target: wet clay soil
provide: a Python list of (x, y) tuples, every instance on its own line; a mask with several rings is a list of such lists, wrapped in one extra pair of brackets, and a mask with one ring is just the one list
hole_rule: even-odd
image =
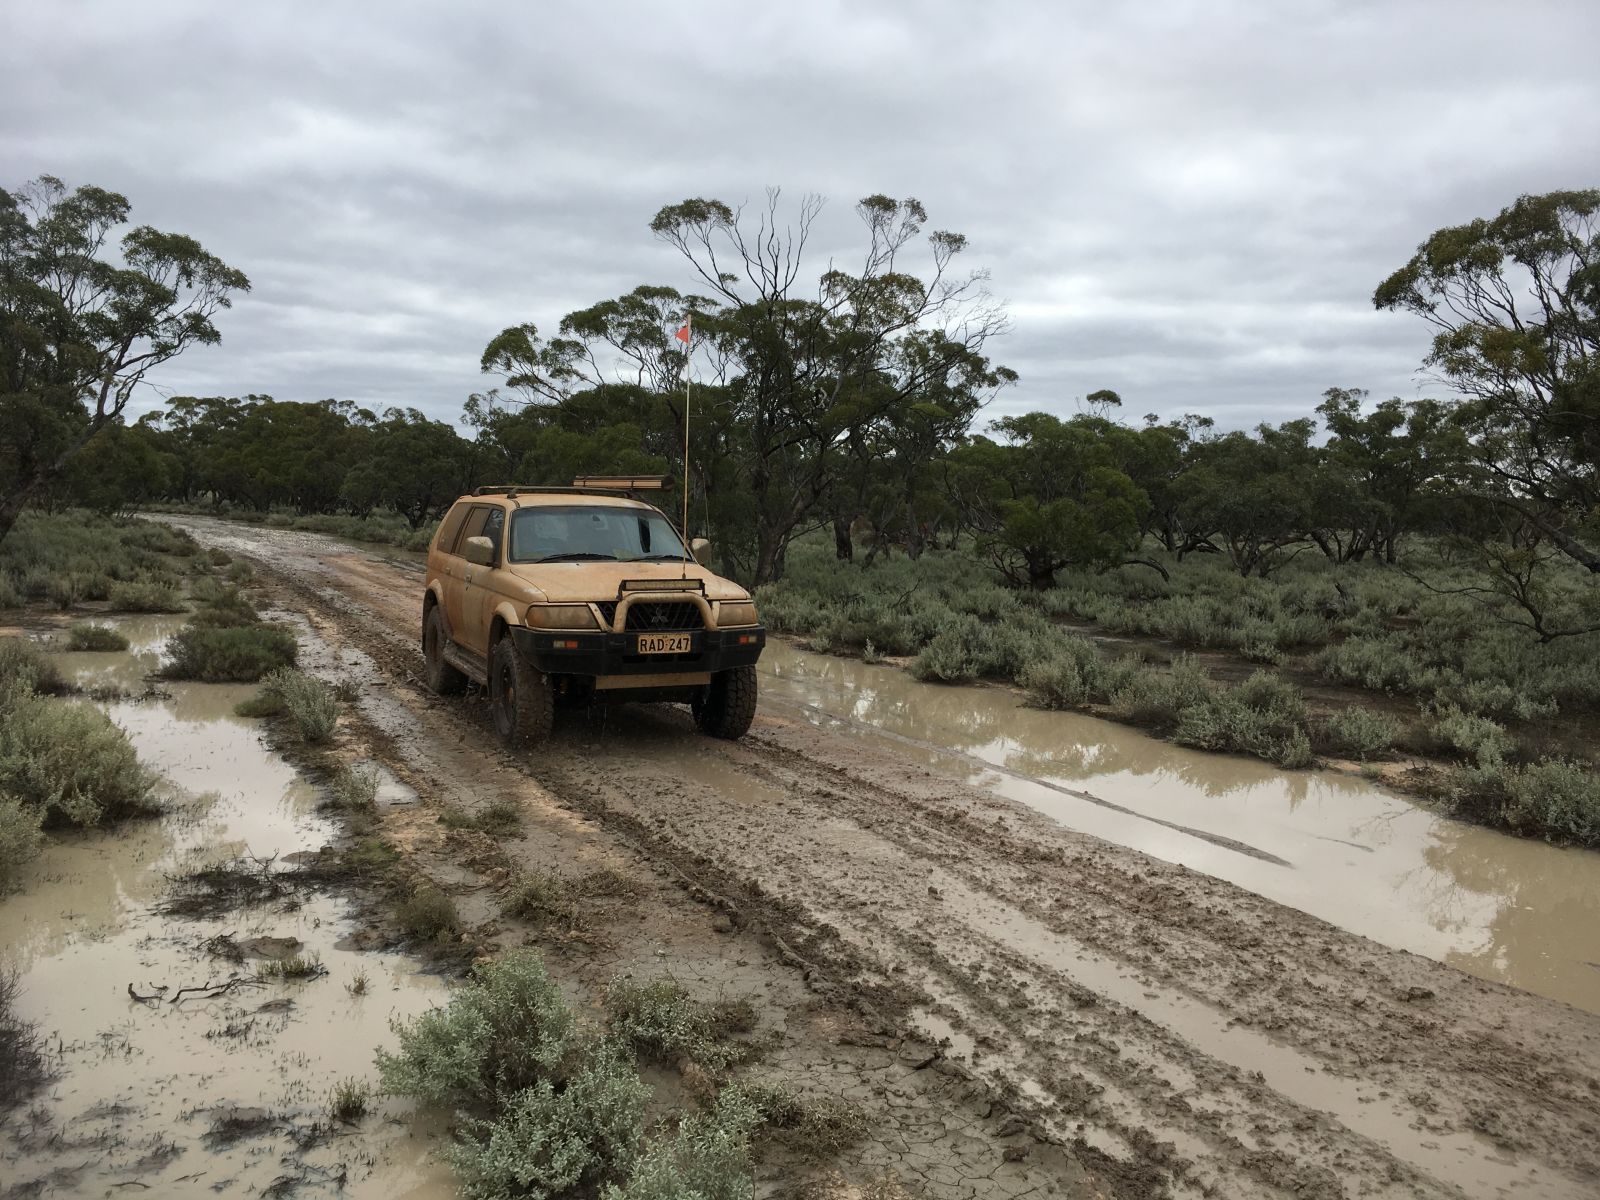
[[(313, 813), (318, 793), (262, 743), (259, 723), (233, 717), (231, 708), (254, 688), (166, 683), (163, 696), (104, 704), (110, 716), (128, 731), (142, 760), (162, 776), (163, 817), (55, 839), (25, 874), (22, 893), (0, 899), (0, 948), (20, 973), (19, 1014), (35, 1022), (48, 1041), (55, 1077), (45, 1091), (0, 1124), (0, 1196), (57, 1196), (342, 1193), (350, 1196), (440, 1200), (455, 1193), (447, 1170), (433, 1157), (438, 1131), (411, 1122), (410, 1105), (378, 1099), (360, 1122), (334, 1123), (326, 1112), (330, 1089), (341, 1079), (373, 1079), (373, 1050), (390, 1041), (389, 1018), (416, 1014), (442, 998), (444, 982), (401, 955), (356, 952), (343, 939), (352, 926), (345, 900), (308, 891), (292, 902), (231, 912), (215, 920), (189, 920), (159, 914), (171, 874), (246, 857), (269, 862), (316, 849), (333, 837), (333, 828)], [(128, 653), (59, 654), (62, 671), (80, 685), (139, 690), (180, 617), (117, 620), (132, 644)], [(326, 974), (303, 982), (258, 981), (259, 963), (293, 952), (319, 960)], [(205, 943), (224, 934), (245, 952), (221, 957)], [(239, 980), (214, 998), (177, 989)]]
[[(801, 984), (831, 1023), (856, 1014), (827, 1065), (893, 1129), (868, 1150), (931, 1195), (1016, 1194), (972, 1185), (971, 1162), (940, 1179), (960, 1150), (979, 1156), (1017, 1126), (971, 1118), (999, 1100), (1025, 1127), (1021, 1149), (1047, 1176), (1065, 1194), (1280, 1196), (1594, 1196), (1600, 1175), (1600, 1017), (1494, 981), (1496, 976), (1539, 986), (1540, 972), (1518, 964), (1525, 935), (1482, 914), (1505, 891), (1492, 841), (1472, 849), (1484, 866), (1455, 874), (1472, 903), (1421, 914), (1406, 872), (1446, 872), (1451, 826), (1426, 835), (1404, 827), (1409, 806), (1332, 782), (1201, 756), (1182, 761), (1158, 741), (1089, 742), (1071, 718), (1003, 708), (1004, 695), (900, 685), (779, 650), (768, 660), (762, 715), (738, 745), (695, 738), (681, 709), (646, 706), (562, 719), (549, 749), (519, 762), (492, 750), (478, 700), (438, 701), (416, 685), (419, 579), (415, 561), (309, 535), (182, 520), (202, 541), (254, 557), (368, 688), (363, 714), (392, 739), (386, 753), (426, 800), (517, 794), (533, 815), (526, 837), (499, 847), (441, 834), (419, 805), (407, 832), (421, 859), (448, 873), (492, 933), (495, 873), (549, 857), (610, 862), (680, 885), (705, 913), (640, 907), (639, 930), (566, 939), (576, 978), (659, 959), (713, 986), (763, 982), (800, 1056), (823, 1053), (794, 1008)], [(905, 1034), (944, 1040), (939, 1076), (962, 1083), (955, 1094), (905, 1086), (931, 1074)], [(863, 1040), (902, 1060), (905, 1076), (887, 1089), (867, 1069)], [(946, 1128), (908, 1159), (902, 1120)], [(1541, 934), (1530, 961), (1561, 959), (1573, 941)], [(708, 920), (725, 933), (735, 967), (699, 937)], [(1408, 945), (1479, 971), (1482, 979), (1393, 947)], [(1525, 895), (1542, 906), (1568, 895), (1559, 881)], [(1578, 914), (1594, 899), (1572, 878)], [(501, 926), (505, 940), (551, 935)], [(1525, 867), (1543, 880), (1553, 858)], [(774, 954), (790, 973), (764, 970)]]

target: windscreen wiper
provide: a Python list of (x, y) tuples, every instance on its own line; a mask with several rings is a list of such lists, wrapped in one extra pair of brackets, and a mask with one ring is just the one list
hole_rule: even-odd
[(616, 561), (616, 555), (588, 552), (572, 552), (545, 556), (532, 561), (540, 563), (563, 561), (576, 561), (601, 560)]
[(638, 556), (624, 561), (640, 562), (657, 561), (688, 561), (688, 555), (680, 553), (672, 553), (670, 554), (654, 554)]

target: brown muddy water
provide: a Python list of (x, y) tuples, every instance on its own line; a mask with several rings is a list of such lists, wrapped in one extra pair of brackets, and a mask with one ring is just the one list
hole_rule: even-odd
[[(295, 908), (276, 906), (233, 912), (215, 920), (182, 919), (155, 914), (171, 873), (247, 855), (267, 859), (316, 849), (332, 839), (334, 828), (316, 814), (317, 792), (262, 743), (259, 722), (234, 717), (232, 709), (253, 687), (164, 683), (165, 696), (103, 705), (129, 733), (143, 761), (161, 775), (167, 810), (161, 818), (53, 841), (23, 879), (24, 892), (0, 900), (0, 955), (21, 970), (20, 1015), (37, 1022), (52, 1052), (58, 1076), (35, 1101), (0, 1125), (0, 1182), (33, 1194), (72, 1196), (320, 1193), (425, 1200), (455, 1195), (448, 1170), (436, 1157), (439, 1129), (418, 1130), (407, 1103), (374, 1097), (368, 1116), (354, 1124), (336, 1124), (326, 1115), (330, 1089), (348, 1077), (375, 1082), (374, 1049), (393, 1042), (388, 1023), (441, 1002), (445, 985), (402, 956), (354, 951), (343, 942), (352, 927), (346, 900), (312, 893)], [(139, 617), (115, 622), (133, 642), (128, 653), (59, 653), (56, 661), (77, 682), (139, 691), (180, 617)], [(201, 943), (218, 936), (292, 938), (327, 968), (324, 977), (298, 982), (257, 982), (254, 957), (239, 965), (207, 954)], [(236, 977), (248, 980), (219, 999), (167, 999), (179, 988)], [(129, 988), (165, 996), (148, 1004), (129, 998)], [(350, 990), (365, 977), (365, 994)]]
[(812, 654), (772, 641), (762, 659), (762, 703), (888, 740), (920, 765), (1020, 801), (1072, 828), (1229, 881), (1381, 943), (1441, 960), (1470, 973), (1600, 1013), (1600, 854), (1510, 836), (1442, 817), (1358, 776), (1332, 772), (1290, 772), (1258, 761), (1186, 750), (1100, 718), (1030, 709), (1010, 689), (920, 684), (898, 669)]

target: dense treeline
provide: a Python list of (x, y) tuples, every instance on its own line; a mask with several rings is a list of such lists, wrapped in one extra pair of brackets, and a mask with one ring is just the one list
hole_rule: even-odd
[[(1600, 257), (1595, 190), (1523, 198), (1495, 218), (1437, 232), (1375, 292), (1377, 306), (1417, 313), (1437, 328), (1429, 365), (1459, 398), (1370, 404), (1359, 389), (1331, 388), (1305, 416), (1248, 431), (1218, 432), (1206, 417), (1126, 422), (1116, 392), (1095, 391), (1073, 416), (1033, 413), (979, 425), (980, 410), (1017, 376), (986, 354), (1007, 323), (978, 273), (956, 271), (965, 238), (927, 229), (920, 203), (873, 195), (857, 204), (865, 241), (858, 270), (805, 275), (805, 248), (821, 203), (809, 199), (786, 221), (776, 194), (753, 216), (715, 201), (689, 200), (658, 212), (651, 230), (680, 253), (705, 294), (649, 285), (565, 316), (552, 338), (526, 323), (490, 339), (480, 364), (498, 385), (467, 400), (461, 428), (410, 409), (241, 397), (180, 398), (127, 424), (126, 399), (151, 365), (218, 336), (210, 319), (246, 281), (187, 239), (140, 228), (125, 237), (121, 264), (107, 263), (100, 247), (128, 209), (120, 196), (45, 180), (0, 199), (0, 340), (6, 376), (0, 410), (0, 537), (23, 502), (114, 510), (162, 500), (310, 514), (393, 512), (423, 530), (461, 490), (483, 482), (562, 483), (579, 471), (680, 471), (686, 374), (693, 374), (691, 525), (712, 539), (725, 570), (758, 584), (781, 578), (794, 539), (827, 528), (842, 559), (966, 543), (1017, 586), (1049, 590), (1061, 574), (1141, 561), (1165, 571), (1143, 548), (1222, 556), (1243, 576), (1267, 577), (1301, 552), (1395, 564), (1407, 533), (1453, 534), (1481, 548), (1488, 589), (1513, 604), (1535, 635), (1548, 640), (1594, 626), (1583, 614), (1545, 612), (1542, 576), (1554, 556), (1600, 573)], [(693, 320), (693, 361), (676, 331)]]

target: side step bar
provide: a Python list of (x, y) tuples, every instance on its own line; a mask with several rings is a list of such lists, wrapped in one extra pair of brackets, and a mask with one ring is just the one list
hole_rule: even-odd
[(448, 640), (443, 650), (443, 657), (445, 661), (465, 674), (481, 686), (488, 686), (488, 673), (486, 660)]

